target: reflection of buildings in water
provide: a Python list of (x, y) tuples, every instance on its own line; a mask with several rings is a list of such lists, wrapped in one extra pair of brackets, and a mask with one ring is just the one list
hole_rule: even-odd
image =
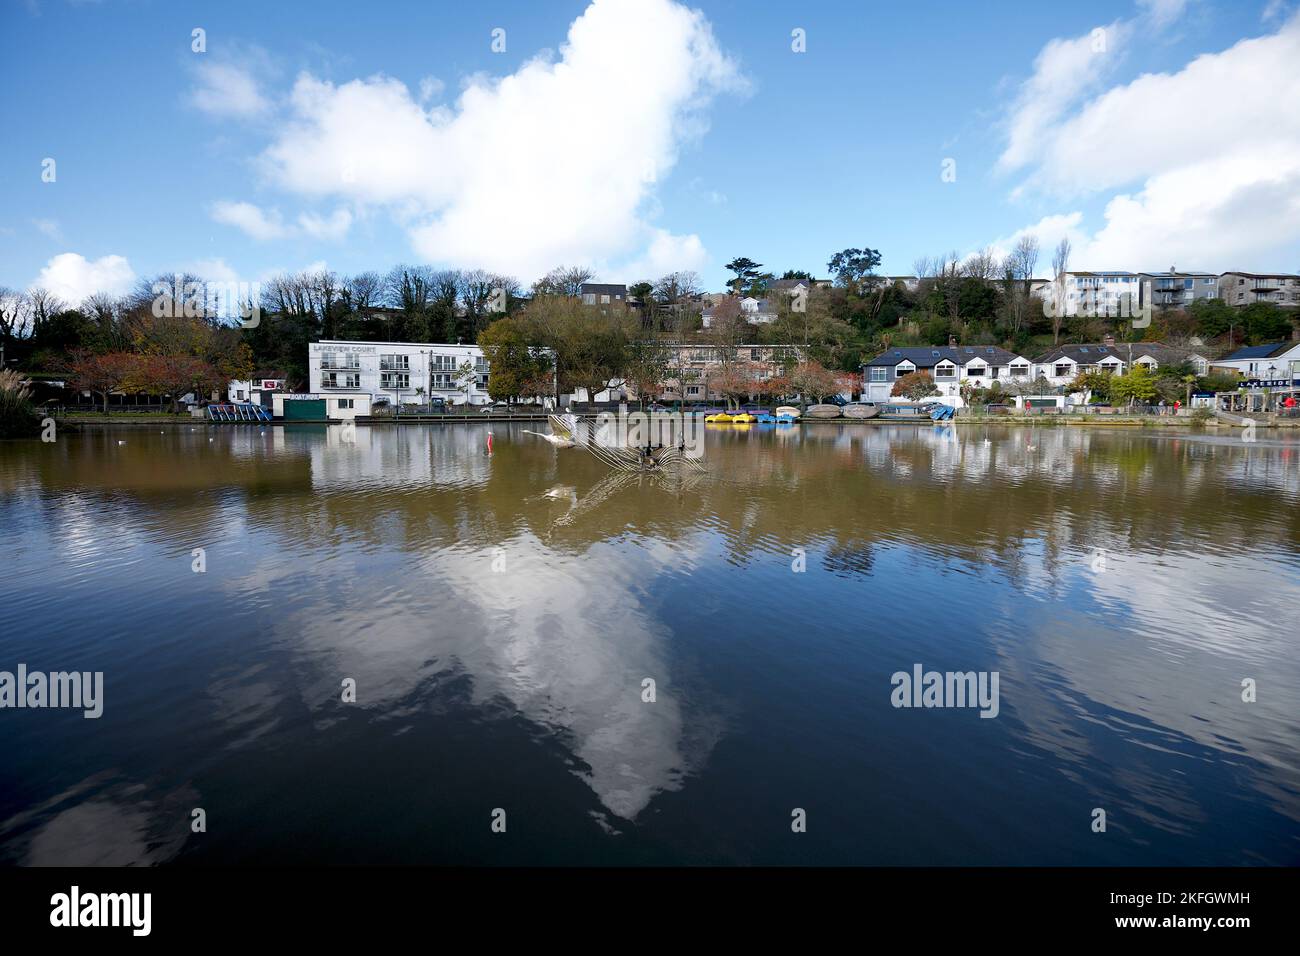
[(155, 865), (167, 862), (179, 853), (189, 834), (192, 809), (201, 804), (197, 792), (186, 786), (160, 796), (153, 795), (144, 784), (125, 782), (106, 772), (87, 779), (44, 802), (0, 823), (0, 848), (22, 866), (132, 866)]
[(492, 463), (485, 450), (486, 429), (456, 425), (356, 425), (349, 432), (342, 424), (327, 427), (326, 441), (314, 441), (310, 446), (313, 489), (322, 491), (355, 486), (392, 486), (416, 484), (449, 485), (467, 485), (486, 481), (490, 476)]

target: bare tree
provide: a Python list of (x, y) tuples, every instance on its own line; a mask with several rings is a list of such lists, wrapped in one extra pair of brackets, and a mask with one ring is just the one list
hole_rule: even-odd
[(1054, 345), (1059, 343), (1059, 335), (1065, 321), (1066, 303), (1066, 273), (1069, 267), (1071, 244), (1068, 237), (1062, 237), (1053, 254), (1052, 265), (1054, 277), (1052, 294), (1053, 298), (1052, 322), (1054, 341)]
[(997, 277), (999, 273), (999, 262), (991, 246), (985, 248), (967, 257), (962, 266), (964, 276), (987, 282)]
[(343, 281), (341, 294), (346, 307), (352, 314), (363, 315), (375, 307), (378, 303), (383, 291), (383, 279), (376, 272), (366, 271)]
[(687, 316), (693, 313), (693, 307), (702, 291), (702, 284), (698, 273), (691, 271), (677, 271), (661, 277), (653, 285), (652, 294), (657, 305), (656, 312), (665, 316), (667, 327), (680, 338), (684, 336)]
[(43, 287), (38, 286), (28, 290), (27, 297), (31, 312), (32, 333), (35, 337), (48, 320), (67, 309), (67, 304), (59, 297), (51, 291)]
[(1004, 290), (1010, 329), (1013, 335), (1017, 335), (1024, 328), (1031, 304), (1031, 287), (1039, 252), (1038, 239), (1032, 235), (1025, 235), (1020, 238), (1011, 252), (1004, 261), (1001, 268), (1004, 278)]
[(0, 287), (0, 344), (22, 338), (25, 332), (30, 332), (31, 312), (30, 300), (25, 292), (5, 287)]
[(1029, 291), (1029, 282), (1033, 279), (1039, 254), (1039, 242), (1036, 236), (1028, 234), (1021, 237), (1012, 251), (1011, 258), (1014, 276), (1025, 284), (1025, 291)]
[(309, 300), (320, 324), (323, 339), (337, 339), (339, 315), (343, 296), (343, 285), (335, 273), (326, 269), (322, 269), (316, 272), (304, 275)]
[(583, 285), (591, 281), (594, 276), (592, 271), (584, 267), (562, 267), (553, 269), (533, 284), (532, 291), (535, 296), (555, 295), (576, 298), (580, 297)]

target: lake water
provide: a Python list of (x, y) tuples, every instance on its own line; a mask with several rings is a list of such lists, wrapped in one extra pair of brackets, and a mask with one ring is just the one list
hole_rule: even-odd
[[(122, 427), (0, 447), (0, 671), (103, 671), (103, 717), (68, 710), (0, 709), (0, 859), (7, 863), (958, 864), (1300, 864), (1300, 442), (1295, 435), (1128, 430), (827, 424), (710, 429), (702, 477), (619, 478), (582, 449), (556, 449), (515, 425), (496, 424), (489, 457), (486, 425), (358, 427), (350, 444), (336, 427)], [(970, 707), (894, 707), (892, 674), (934, 670), (999, 674), (997, 717)], [(206, 833), (190, 832), (193, 809), (206, 812)], [(356, 702), (342, 701), (344, 679), (355, 680)], [(492, 832), (495, 809), (505, 811), (506, 833)]]

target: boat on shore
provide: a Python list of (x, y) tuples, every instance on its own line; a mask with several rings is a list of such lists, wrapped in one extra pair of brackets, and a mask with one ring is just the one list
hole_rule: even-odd
[(804, 414), (808, 418), (822, 420), (827, 420), (841, 417), (842, 411), (840, 406), (832, 404), (815, 404), (807, 407)]
[(889, 402), (880, 407), (878, 416), (881, 420), (898, 421), (910, 421), (919, 422), (928, 421), (930, 416), (930, 406), (907, 402)]
[(869, 419), (877, 417), (880, 413), (880, 409), (878, 405), (867, 403), (851, 403), (843, 407), (842, 413), (845, 418), (856, 419)]

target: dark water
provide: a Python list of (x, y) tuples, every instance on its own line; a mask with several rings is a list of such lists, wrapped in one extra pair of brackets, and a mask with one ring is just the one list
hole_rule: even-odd
[[(1073, 429), (970, 429), (822, 424), (801, 429), (725, 428), (708, 434), (706, 477), (686, 481), (615, 478), (582, 450), (557, 450), (515, 427), (496, 425), (493, 457), (484, 454), (486, 426), (357, 428), (355, 445), (327, 428), (118, 429), (0, 447), (0, 669), (104, 671), (104, 716), (94, 721), (68, 710), (0, 710), (0, 859), (10, 863), (471, 863), (1300, 864), (1300, 440)], [(893, 708), (891, 674), (919, 665), (941, 671), (998, 671), (1001, 711)], [(207, 833), (190, 832), (194, 807), (207, 811)], [(343, 679), (356, 680), (357, 703), (340, 701)], [(791, 832), (793, 809), (807, 811), (807, 833)], [(493, 809), (506, 810), (506, 834), (491, 832)], [(192, 572), (192, 548), (206, 550), (206, 573)], [(1092, 832), (1094, 807), (1107, 811), (1106, 833)], [(643, 679), (655, 680), (657, 700), (642, 702)], [(1241, 700), (1245, 678), (1256, 681), (1257, 701)]]

